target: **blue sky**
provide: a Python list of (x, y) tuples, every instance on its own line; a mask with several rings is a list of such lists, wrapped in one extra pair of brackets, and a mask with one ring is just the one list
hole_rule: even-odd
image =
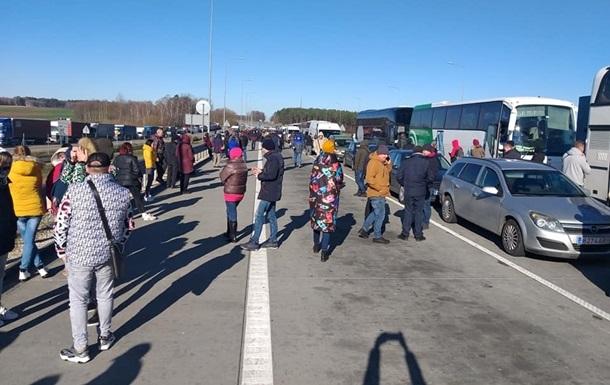
[[(228, 69), (228, 107), (240, 112), (242, 80), (247, 107), (270, 113), (282, 107), (297, 106), (302, 102), (303, 107), (339, 108), (352, 110), (460, 99), (463, 90), (465, 100), (502, 96), (540, 95), (576, 101), (579, 96), (589, 93), (594, 73), (604, 65), (610, 65), (610, 31), (607, 27), (610, 4), (609, 0), (588, 0), (577, 2), (542, 0), (485, 1), (339, 0), (216, 0), (214, 5), (213, 80), (213, 104), (217, 108), (223, 105), (225, 65)], [(4, 0), (0, 8), (3, 30), (0, 41), (4, 56), (0, 63), (0, 96), (25, 96), (114, 99), (119, 95), (131, 100), (155, 100), (167, 94), (189, 94), (208, 97), (208, 46), (209, 0), (106, 0), (102, 1), (34, 0)]]

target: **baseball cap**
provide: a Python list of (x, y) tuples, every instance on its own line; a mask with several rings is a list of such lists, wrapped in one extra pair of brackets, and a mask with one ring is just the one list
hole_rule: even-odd
[(109, 167), (111, 163), (110, 157), (106, 153), (98, 152), (97, 152), (92, 154), (88, 157), (86, 165), (89, 167), (93, 167), (102, 168)]

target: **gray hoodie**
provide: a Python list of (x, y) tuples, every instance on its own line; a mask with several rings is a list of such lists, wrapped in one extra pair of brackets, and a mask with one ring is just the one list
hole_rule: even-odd
[(580, 186), (584, 186), (584, 180), (585, 176), (591, 173), (591, 169), (588, 163), (587, 163), (585, 154), (579, 149), (573, 146), (567, 153), (563, 155), (563, 173), (568, 177), (574, 182)]

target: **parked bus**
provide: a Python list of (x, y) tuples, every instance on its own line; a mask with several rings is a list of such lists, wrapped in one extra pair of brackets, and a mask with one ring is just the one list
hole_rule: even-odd
[(509, 140), (514, 141), (516, 147), (522, 154), (524, 159), (531, 159), (536, 147), (542, 148), (547, 157), (549, 165), (558, 169), (562, 169), (562, 155), (573, 146), (575, 135), (575, 107), (573, 103), (555, 99), (536, 97), (511, 97), (453, 104), (444, 103), (437, 105), (430, 104), (415, 106), (410, 123), (409, 136), (415, 144), (426, 144), (433, 140), (437, 142), (437, 148), (444, 154), (450, 153), (452, 146), (452, 141), (458, 139), (466, 155), (470, 150), (474, 139), (478, 139), (489, 157), (502, 157), (502, 144)]
[[(357, 114), (357, 127), (362, 129), (364, 135), (364, 139), (382, 141), (388, 144), (394, 144), (397, 137), (400, 132), (408, 132), (408, 130), (412, 114), (413, 108), (407, 107), (394, 107), (385, 109), (373, 110), (368, 110), (362, 111)], [(419, 133), (418, 137), (424, 134)]]
[(586, 154), (588, 163), (591, 167), (591, 173), (585, 179), (585, 188), (591, 191), (592, 196), (596, 198), (610, 203), (610, 191), (609, 187), (610, 173), (610, 66), (599, 70), (594, 78), (589, 111), (589, 117)]

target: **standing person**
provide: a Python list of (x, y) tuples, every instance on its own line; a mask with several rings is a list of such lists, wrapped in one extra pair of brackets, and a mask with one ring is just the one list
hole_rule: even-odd
[(94, 153), (88, 158), (86, 183), (71, 184), (60, 205), (57, 222), (54, 231), (55, 245), (58, 257), (62, 258), (69, 267), (68, 281), (71, 325), (72, 329), (73, 344), (70, 348), (62, 349), (59, 356), (62, 360), (78, 363), (89, 362), (87, 327), (87, 310), (92, 282), (95, 276), (96, 286), (96, 294), (99, 316), (99, 349), (103, 351), (108, 350), (115, 340), (111, 327), (111, 319), (113, 308), (113, 295), (114, 277), (110, 261), (110, 249), (94, 194), (94, 187), (99, 195), (110, 230), (115, 241), (123, 248), (133, 226), (131, 219), (129, 190), (119, 185), (109, 173), (110, 159), (105, 153)]
[(305, 147), (306, 155), (309, 156), (312, 154), (313, 143), (313, 139), (309, 132), (304, 135), (305, 145)]
[(237, 230), (238, 224), (237, 219), (237, 208), (239, 204), (243, 199), (246, 191), (248, 173), (248, 169), (245, 161), (242, 157), (243, 151), (239, 148), (234, 148), (229, 151), (229, 159), (227, 163), (220, 173), (220, 178), (224, 186), (224, 197), (227, 215), (227, 237), (232, 242), (236, 242), (237, 238)]
[(24, 281), (31, 277), (30, 269), (33, 264), (42, 278), (46, 278), (48, 274), (45, 268), (35, 241), (38, 227), (45, 211), (42, 184), (42, 174), (41, 167), (36, 158), (32, 158), (30, 150), (27, 146), (18, 146), (14, 148), (13, 161), (8, 178), (10, 180), (9, 187), (17, 220), (17, 227), (23, 242), (21, 261), (19, 269), (19, 280)]
[(252, 130), (247, 133), (249, 137), (250, 143), (250, 149), (251, 151), (255, 150), (255, 146), (257, 139), (257, 134), (255, 130)]
[(13, 311), (8, 309), (2, 305), (1, 300), (6, 262), (8, 257), (8, 253), (14, 248), (17, 229), (17, 217), (16, 217), (9, 187), (9, 181), (8, 177), (12, 162), (12, 156), (8, 152), (0, 150), (0, 234), (3, 234), (0, 238), (0, 327), (4, 325), (5, 321), (10, 321), (15, 319), (19, 316)]
[(221, 157), (224, 150), (224, 142), (220, 133), (217, 133), (213, 140), (213, 167), (215, 168), (219, 168), (220, 166)]
[[(423, 229), (425, 230), (429, 228), (432, 212), (432, 203), (435, 198), (435, 190), (432, 184), (428, 189), (428, 193), (424, 204), (423, 215)], [(429, 171), (435, 178), (438, 173), (438, 167), (439, 165), (437, 157), (438, 155), (433, 146), (429, 144), (423, 146), (423, 155), (428, 159), (429, 163)]]
[[(275, 145), (272, 139), (268, 138), (263, 141), (262, 146), (263, 155), (266, 160), (265, 164), (262, 170), (258, 168), (253, 168), (253, 173), (261, 183), (261, 188), (258, 196), (259, 202), (255, 217), (254, 230), (251, 239), (246, 243), (241, 245), (242, 249), (252, 251), (258, 250), (260, 248), (278, 248), (277, 235), (278, 228), (276, 214), (276, 203), (281, 199), (284, 170), (284, 161), (281, 153), (275, 150)], [(269, 239), (261, 244), (258, 243), (266, 217), (270, 226), (270, 234)]]
[(151, 194), (151, 187), (153, 182), (155, 167), (156, 156), (153, 147), (152, 148), (153, 140), (149, 138), (142, 147), (146, 173), (146, 182), (144, 198), (145, 202), (150, 202), (154, 199)]
[(323, 143), (325, 140), (323, 133), (320, 132), (317, 136), (313, 143), (314, 151), (316, 156), (318, 156), (321, 152), (321, 147)]
[(302, 155), (305, 143), (303, 134), (300, 132), (296, 132), (291, 139), (291, 144), (293, 151), (293, 159), (295, 167), (302, 168)]
[(188, 188), (189, 183), (191, 174), (194, 169), (194, 163), (195, 161), (193, 151), (191, 144), (191, 137), (184, 133), (181, 137), (181, 141), (178, 146), (176, 152), (178, 160), (178, 164), (180, 177), (180, 190), (181, 194), (185, 194), (189, 193)]
[(536, 163), (545, 164), (547, 163), (547, 158), (543, 149), (542, 145), (539, 144), (535, 146), (534, 153), (532, 157), (531, 161)]
[(136, 156), (133, 155), (133, 148), (130, 142), (124, 142), (119, 149), (119, 154), (113, 161), (115, 178), (118, 183), (129, 190), (137, 208), (144, 221), (152, 221), (157, 219), (155, 216), (146, 212), (141, 191), (142, 185), (142, 174)]
[(333, 140), (328, 140), (323, 144), (322, 153), (315, 161), (310, 175), (309, 192), (310, 214), (310, 221), (313, 231), (313, 252), (316, 253), (320, 252), (321, 261), (325, 262), (329, 259), (330, 253), (330, 249), (331, 233), (335, 231), (336, 227), (336, 219), (339, 207), (339, 200), (340, 190), (343, 186), (343, 172), (341, 164), (339, 163), (335, 154), (335, 144)]
[(480, 144), (479, 140), (475, 138), (474, 140), (473, 138), (473, 147), (472, 147), (470, 152), (472, 157), (479, 158), (485, 158), (485, 150)]
[(277, 132), (273, 132), (270, 136), (273, 142), (274, 142), (275, 148), (277, 151), (281, 152), (282, 148), (283, 148), (282, 143), (281, 137), (280, 136)]
[(520, 160), (521, 158), (521, 154), (515, 147), (515, 143), (511, 140), (506, 142), (505, 142), (503, 146), (504, 151), (503, 158), (508, 159), (513, 159)]
[[(69, 147), (63, 147), (57, 150), (56, 151), (51, 158), (51, 164), (53, 167), (47, 175), (45, 183), (45, 191), (47, 202), (47, 207), (52, 216), (55, 217), (59, 203), (61, 198), (57, 199), (55, 196), (54, 191), (58, 190), (61, 188), (67, 189), (67, 187), (61, 180), (61, 174), (64, 163), (67, 157), (66, 153), (68, 153), (68, 157), (72, 147), (70, 144)], [(66, 187), (61, 187), (55, 188), (58, 183)]]
[(452, 141), (452, 149), (449, 154), (451, 163), (453, 163), (464, 156), (464, 152), (461, 146), (460, 145), (459, 140), (455, 139), (453, 140)]
[(359, 196), (361, 197), (366, 196), (365, 173), (368, 160), (370, 155), (369, 148), (369, 141), (365, 139), (361, 143), (355, 154), (353, 167), (355, 174), (355, 178), (358, 188), (358, 190), (355, 196)]
[[(244, 132), (242, 132), (239, 137), (244, 162), (247, 162), (247, 154), (248, 148), (247, 148), (249, 140), (247, 134)], [(229, 157), (230, 159), (230, 155), (229, 153)]]
[(385, 218), (386, 204), (386, 197), (390, 196), (390, 175), (392, 167), (387, 146), (382, 144), (370, 155), (366, 170), (367, 196), (371, 206), (372, 210), (367, 216), (363, 225), (358, 234), (360, 238), (368, 238), (371, 227), (374, 229), (374, 237), (373, 242), (377, 243), (386, 244), (391, 242), (383, 237), (382, 230), (383, 222)]
[(155, 156), (155, 164), (157, 173), (156, 178), (157, 182), (162, 185), (164, 183), (163, 176), (165, 172), (165, 160), (164, 156), (165, 150), (165, 143), (164, 138), (165, 134), (163, 128), (158, 128), (153, 138), (152, 148), (153, 148)]
[(408, 240), (411, 229), (413, 228), (414, 237), (416, 241), (424, 241), (423, 228), (424, 206), (429, 189), (433, 182), (435, 177), (432, 167), (430, 167), (430, 160), (423, 153), (423, 148), (416, 145), (414, 154), (402, 161), (398, 174), (398, 181), (404, 189), (404, 194), (405, 198), (402, 222), (402, 231), (398, 238), (404, 240)]
[(166, 188), (176, 188), (177, 177), (178, 173), (178, 168), (177, 147), (176, 143), (179, 141), (179, 137), (176, 135), (174, 135), (171, 141), (165, 144), (164, 154), (165, 164), (166, 162), (167, 181)]
[(585, 145), (583, 141), (577, 140), (571, 149), (563, 155), (563, 173), (575, 183), (581, 187), (584, 187), (584, 183), (585, 175), (591, 174), (591, 168), (587, 161), (584, 153)]
[(204, 135), (204, 142), (208, 152), (208, 155), (211, 159), (213, 152), (213, 146), (212, 141), (210, 138), (209, 134), (206, 132)]
[(400, 132), (399, 135), (397, 145), (399, 149), (407, 149), (407, 147), (409, 143), (408, 138), (405, 132)]
[(83, 182), (86, 176), (86, 162), (88, 155), (99, 151), (95, 142), (89, 138), (81, 138), (78, 142), (77, 146), (73, 147), (69, 157), (68, 162), (64, 163), (64, 164), (60, 180), (68, 185), (74, 183), (78, 183)]

